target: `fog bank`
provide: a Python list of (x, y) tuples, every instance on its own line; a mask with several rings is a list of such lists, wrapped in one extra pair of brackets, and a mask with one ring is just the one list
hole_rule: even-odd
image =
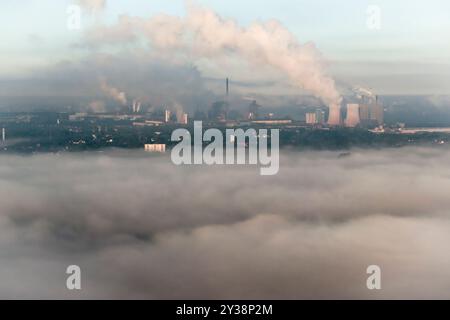
[[(354, 151), (351, 156), (343, 158), (332, 152), (285, 153), (281, 156), (279, 175), (260, 177), (258, 168), (251, 166), (174, 166), (168, 157), (156, 157), (140, 152), (113, 151), (94, 153), (0, 157), (0, 192), (2, 199), (0, 216), (0, 298), (178, 298), (182, 299), (343, 298), (450, 298), (450, 230), (449, 209), (450, 167), (447, 150), (417, 149)], [(82, 272), (82, 290), (73, 293), (65, 288), (65, 268), (71, 264), (80, 265)], [(366, 287), (366, 267), (373, 263), (382, 268), (382, 291), (369, 291)]]

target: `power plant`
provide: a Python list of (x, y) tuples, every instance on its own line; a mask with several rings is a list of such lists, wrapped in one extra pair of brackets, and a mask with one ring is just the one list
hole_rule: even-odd
[[(352, 89), (355, 94), (354, 96), (345, 98), (347, 102), (345, 106), (345, 110), (341, 110), (341, 105), (337, 103), (334, 104), (330, 104), (327, 125), (331, 127), (337, 127), (342, 126), (351, 127), (355, 127), (359, 126), (367, 128), (382, 126), (384, 123), (384, 107), (378, 102), (378, 96), (371, 92), (370, 90), (359, 87), (356, 87)], [(325, 124), (325, 117), (324, 113), (320, 108), (316, 108), (315, 113), (311, 112), (305, 114), (305, 120), (306, 124), (310, 125)], [(344, 120), (342, 114), (346, 114)]]
[(171, 111), (167, 110), (165, 110), (164, 113), (164, 122), (168, 123), (170, 120), (171, 115)]
[(210, 110), (208, 115), (210, 119), (221, 122), (225, 122), (227, 119), (228, 114), (229, 110), (229, 78), (226, 78), (225, 83), (225, 96), (223, 101), (217, 101), (213, 103)]
[(355, 127), (359, 126), (366, 127), (374, 127), (384, 125), (384, 107), (379, 103), (377, 95), (376, 95), (369, 90), (359, 87), (353, 88), (353, 89), (357, 97), (349, 98), (351, 102), (347, 103), (346, 108), (346, 117), (343, 122), (341, 118), (341, 109), (340, 105), (330, 105), (328, 123), (329, 126), (339, 126), (344, 125), (347, 127)]
[(347, 105), (347, 114), (345, 124), (348, 127), (355, 127), (359, 125), (360, 123), (360, 104), (350, 103), (348, 104)]
[(339, 126), (342, 124), (341, 121), (341, 108), (339, 104), (332, 104), (334, 105), (330, 105), (329, 110), (328, 125), (333, 126)]
[(137, 100), (133, 100), (132, 106), (131, 110), (132, 108), (132, 113), (139, 113), (141, 110), (141, 102)]
[(180, 119), (177, 119), (178, 123), (186, 125), (188, 124), (188, 114), (186, 113), (182, 113), (180, 117)]
[(257, 120), (259, 117), (259, 109), (262, 107), (258, 104), (257, 104), (256, 100), (252, 100), (248, 107), (247, 119), (250, 120)]
[(311, 125), (324, 125), (325, 123), (325, 112), (320, 108), (318, 108), (314, 111), (316, 112), (310, 112), (305, 114), (306, 122), (306, 124)]

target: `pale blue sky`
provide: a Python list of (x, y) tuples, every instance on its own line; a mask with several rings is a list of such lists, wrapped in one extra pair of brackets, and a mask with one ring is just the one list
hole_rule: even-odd
[[(295, 34), (301, 42), (314, 41), (328, 60), (337, 62), (331, 68), (336, 75), (344, 77), (361, 77), (359, 67), (368, 73), (367, 78), (379, 76), (381, 65), (389, 71), (391, 62), (399, 65), (397, 72), (412, 72), (416, 65), (418, 74), (436, 75), (450, 80), (450, 2), (443, 0), (398, 0), (394, 1), (384, 0), (373, 1), (361, 0), (244, 0), (197, 0), (196, 2), (213, 9), (223, 16), (236, 19), (244, 25), (256, 20), (277, 19)], [(85, 53), (70, 46), (80, 37), (82, 31), (71, 31), (66, 28), (66, 7), (74, 1), (48, 0), (2, 0), (0, 7), (1, 35), (0, 50), (0, 77), (18, 76), (31, 67), (48, 65), (63, 59), (77, 59)], [(185, 0), (108, 0), (106, 9), (99, 19), (106, 23), (113, 23), (119, 14), (149, 16), (161, 12), (178, 15), (184, 15)], [(370, 30), (366, 25), (368, 5), (378, 5), (381, 10), (381, 30)], [(83, 27), (88, 26), (93, 18), (83, 17)], [(450, 90), (447, 84), (438, 90)], [(404, 63), (405, 69), (400, 68)]]

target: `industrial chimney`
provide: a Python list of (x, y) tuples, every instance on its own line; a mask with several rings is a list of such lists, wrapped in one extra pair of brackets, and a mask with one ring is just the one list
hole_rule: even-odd
[(226, 78), (226, 94), (227, 98), (229, 94), (229, 80), (230, 79)]

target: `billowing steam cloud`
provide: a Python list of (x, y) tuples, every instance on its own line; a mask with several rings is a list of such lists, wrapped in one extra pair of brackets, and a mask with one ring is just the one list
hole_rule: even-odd
[(210, 10), (196, 6), (189, 5), (186, 16), (182, 18), (162, 14), (146, 19), (139, 17), (122, 16), (117, 25), (110, 27), (96, 27), (87, 34), (87, 42), (92, 45), (109, 44), (127, 41), (134, 41), (143, 37), (147, 39), (154, 50), (158, 50), (168, 54), (177, 55), (184, 54), (192, 59), (208, 59), (213, 60), (225, 55), (234, 55), (256, 66), (269, 66), (287, 76), (293, 86), (304, 89), (320, 98), (328, 105), (337, 106), (340, 101), (340, 95), (337, 90), (333, 79), (325, 74), (321, 55), (313, 43), (302, 44), (285, 27), (275, 20), (264, 22), (256, 22), (247, 27), (240, 27), (236, 21), (222, 18)]
[(107, 111), (106, 106), (104, 101), (96, 100), (92, 101), (91, 101), (88, 106), (90, 111), (94, 112), (95, 113), (103, 113)]
[[(279, 175), (263, 178), (253, 166), (220, 166), (176, 167), (166, 158), (135, 151), (71, 154), (42, 154), (29, 157), (0, 156), (0, 193), (4, 195), (0, 209), (0, 298), (114, 298), (245, 299), (344, 298), (450, 298), (450, 245), (449, 150), (418, 149), (354, 151), (350, 157), (340, 158), (334, 152), (306, 152), (281, 155)], [(82, 290), (75, 292), (66, 290), (66, 267), (73, 263), (82, 268)], [(366, 268), (374, 263), (382, 268), (382, 290), (368, 290)]]
[(174, 101), (173, 108), (175, 112), (176, 118), (178, 122), (181, 122), (183, 117), (184, 111), (183, 106), (179, 103)]
[(109, 86), (104, 78), (100, 78), (100, 86), (103, 92), (110, 97), (124, 106), (127, 104), (127, 100), (125, 92), (121, 91), (118, 89), (114, 87)]

